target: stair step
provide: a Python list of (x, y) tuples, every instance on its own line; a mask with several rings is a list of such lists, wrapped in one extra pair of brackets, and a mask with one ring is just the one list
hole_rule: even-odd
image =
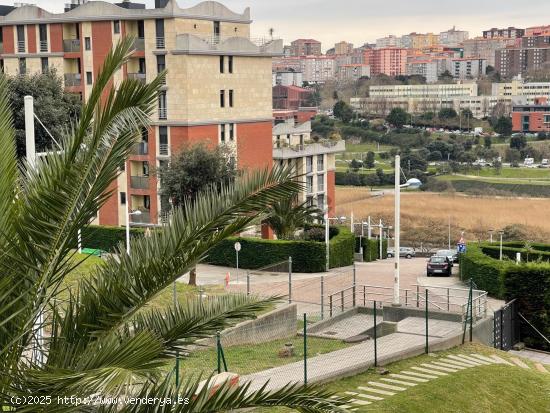
[(406, 388), (377, 382), (369, 381), (368, 384), (372, 386), (379, 387), (390, 390), (399, 391), (404, 391), (407, 389)]
[(475, 367), (475, 365), (473, 364), (468, 364), (464, 362), (455, 360), (453, 359), (442, 359), (439, 361), (446, 363), (446, 364), (455, 365), (459, 367), (468, 368)]
[(386, 378), (382, 378), (379, 380), (393, 384), (404, 386), (413, 387), (417, 385), (417, 383), (406, 382), (404, 381)]
[(420, 364), (424, 367), (432, 369), (439, 370), (450, 373), (454, 373), (458, 371), (457, 369), (453, 369), (436, 365), (427, 363), (422, 363), (424, 364)]
[(369, 400), (378, 401), (384, 400), (382, 397), (374, 396), (366, 394), (359, 393), (358, 395), (357, 393), (357, 397), (364, 398)]
[(529, 369), (529, 366), (521, 360), (519, 358), (513, 357), (509, 359), (518, 366), (525, 369)]
[(497, 355), (491, 355), (490, 357), (497, 363), (501, 364), (505, 364), (511, 366), (515, 366), (512, 363)]
[(478, 359), (489, 362), (494, 364), (495, 362), (495, 360), (494, 360), (489, 357), (483, 355), (477, 354), (470, 354), (470, 356), (475, 358)]
[(425, 374), (411, 371), (403, 371), (399, 373), (402, 374), (404, 374), (412, 376), (414, 376), (426, 379), (434, 379), (438, 378), (438, 376), (429, 374)]
[(465, 360), (469, 360), (470, 361), (479, 363), (485, 365), (490, 365), (494, 364), (493, 362), (489, 362), (479, 359), (473, 358), (473, 357), (461, 354), (459, 354), (459, 357), (461, 357)]
[(432, 364), (446, 368), (451, 369), (459, 370), (463, 370), (467, 368), (467, 367), (457, 365), (448, 363), (446, 363), (439, 361), (433, 361)]
[(423, 378), (415, 377), (410, 376), (401, 374), (390, 374), (390, 377), (398, 379), (402, 379), (406, 381), (411, 381), (421, 383), (425, 383), (430, 381), (428, 380)]
[(546, 374), (549, 373), (547, 369), (540, 363), (535, 363), (534, 365), (535, 367), (538, 371)]
[(378, 389), (370, 387), (363, 387), (361, 386), (357, 388), (359, 390), (367, 392), (389, 396), (392, 396), (396, 394), (396, 393), (385, 390)]
[(483, 365), (483, 364), (480, 359), (479, 361), (467, 359), (464, 359), (466, 358), (455, 355), (448, 355), (447, 358), (458, 361), (459, 362), (470, 365), (472, 367), (480, 366)]
[(371, 404), (372, 402), (367, 401), (363, 400), (355, 399), (351, 399), (349, 402), (353, 404), (360, 405), (360, 406), (367, 405)]
[(440, 376), (445, 376), (449, 374), (439, 371), (434, 371), (433, 369), (429, 369), (420, 367), (412, 367), (410, 368), (424, 373)]

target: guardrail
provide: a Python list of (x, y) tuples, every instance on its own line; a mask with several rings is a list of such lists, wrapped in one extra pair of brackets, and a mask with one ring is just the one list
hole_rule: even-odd
[(150, 183), (150, 181), (149, 176), (131, 176), (130, 179), (130, 185), (132, 189), (149, 189)]
[(145, 49), (145, 42), (144, 38), (136, 38), (133, 45), (135, 50), (138, 51), (144, 51)]
[(136, 144), (133, 149), (132, 154), (137, 155), (147, 155), (148, 153), (148, 142), (140, 142)]
[(82, 79), (81, 78), (81, 74), (76, 73), (78, 74), (65, 73), (64, 76), (65, 87), (78, 86), (82, 85), (81, 84)]

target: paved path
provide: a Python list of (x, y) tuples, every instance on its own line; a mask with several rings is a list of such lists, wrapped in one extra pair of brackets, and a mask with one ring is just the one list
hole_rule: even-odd
[(548, 365), (550, 366), (550, 353), (535, 351), (526, 349), (520, 351), (510, 350), (509, 353), (528, 359), (532, 361)]

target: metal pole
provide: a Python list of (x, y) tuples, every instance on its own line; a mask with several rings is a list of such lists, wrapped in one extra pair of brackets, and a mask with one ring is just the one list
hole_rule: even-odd
[(26, 148), (26, 153), (27, 161), (32, 170), (36, 165), (36, 156), (35, 135), (34, 112), (34, 100), (32, 96), (25, 96), (24, 99), (25, 128)]
[(82, 254), (82, 236), (81, 229), (78, 229), (78, 250), (79, 254)]
[(288, 281), (289, 295), (288, 293), (289, 299), (289, 304), (292, 303), (292, 257), (289, 257), (288, 261), (289, 265), (288, 276)]
[[(176, 386), (179, 386), (179, 351), (180, 350), (176, 351), (175, 378), (176, 382)], [(177, 308), (178, 301), (177, 296), (177, 288), (176, 281), (174, 281), (173, 286), (173, 300), (174, 308)], [(199, 297), (203, 296), (202, 295), (199, 291)]]
[(328, 208), (325, 212), (325, 217), (324, 215), (325, 221), (325, 234), (326, 254), (326, 271), (329, 272), (330, 266), (330, 259), (329, 255), (330, 255), (329, 234), (329, 221)]
[(304, 362), (304, 385), (307, 385), (307, 315), (305, 312), (303, 315), (303, 324), (304, 322), (303, 330), (303, 334), (304, 338), (303, 342)]
[(450, 251), (451, 247), (451, 217), (449, 214), (448, 225), (448, 248)]
[(128, 195), (126, 198), (126, 249), (127, 255), (130, 255), (130, 217), (129, 204), (130, 198)]
[[(321, 305), (321, 319), (324, 319), (324, 276), (321, 276), (320, 280), (321, 284), (321, 301), (320, 299)], [(330, 315), (332, 318), (332, 297), (331, 295), (330, 302)]]
[(400, 303), (399, 291), (400, 277), (400, 206), (400, 156), (396, 154), (395, 161), (395, 222), (394, 245), (394, 258), (395, 262), (394, 267), (394, 279), (393, 304), (398, 306)]
[(216, 336), (217, 352), (217, 370), (218, 374), (221, 374), (221, 354), (220, 347), (221, 343), (220, 336), (220, 332), (217, 332)]
[(418, 309), (419, 307), (419, 285), (416, 285), (416, 305)]
[(372, 236), (371, 221), (371, 216), (368, 216), (368, 223), (367, 236), (369, 240), (370, 240)]
[(473, 279), (470, 279), (470, 303), (471, 301), (470, 308), (470, 327), (469, 331), (470, 341), (471, 343), (473, 339)]
[(379, 259), (384, 259), (383, 254), (383, 223), (381, 218), (380, 220), (380, 236), (379, 255)]
[(502, 262), (503, 258), (503, 234), (504, 233), (500, 232), (500, 258), (499, 258)]
[(236, 273), (237, 285), (239, 281), (239, 251), (236, 250)]
[(428, 308), (428, 289), (426, 289), (425, 292), (425, 322), (426, 326), (425, 349), (426, 354), (428, 354), (429, 350), (428, 339), (429, 330), (428, 329), (428, 313), (429, 315)]
[(355, 309), (356, 303), (356, 266), (354, 261), (353, 266), (353, 295), (352, 304)]
[(448, 311), (450, 311), (450, 292), (448, 287), (447, 289), (447, 297)]
[(354, 234), (355, 230), (354, 232), (354, 214), (352, 210), (351, 215), (351, 220), (350, 229), (353, 234)]
[(247, 289), (247, 295), (250, 295), (250, 274), (248, 270), (246, 275)]
[(377, 367), (377, 303), (378, 302), (374, 301), (374, 309), (373, 307), (374, 312), (373, 317), (374, 315), (374, 328), (373, 332), (374, 338), (374, 366)]

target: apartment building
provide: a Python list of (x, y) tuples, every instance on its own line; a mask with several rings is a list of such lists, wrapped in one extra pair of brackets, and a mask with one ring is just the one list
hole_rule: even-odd
[(334, 54), (337, 55), (345, 55), (353, 53), (354, 48), (353, 44), (343, 41), (340, 42), (335, 44), (334, 50)]
[(463, 41), (464, 57), (475, 57), (486, 60), (488, 65), (495, 67), (496, 61), (496, 51), (514, 45), (517, 40), (515, 38), (499, 37), (478, 37)]
[(338, 66), (337, 79), (342, 82), (351, 82), (359, 80), (361, 78), (370, 77), (371, 75), (370, 66), (363, 64), (347, 64)]
[(303, 73), (294, 71), (277, 71), (272, 73), (272, 86), (280, 85), (285, 86), (302, 86), (303, 82)]
[(366, 49), (363, 51), (364, 59), (363, 63), (371, 66), (371, 73), (373, 76), (379, 74), (385, 74), (392, 77), (406, 74), (407, 53), (407, 49), (403, 48), (388, 47), (386, 48)]
[(407, 47), (402, 44), (402, 41), (400, 37), (397, 37), (393, 35), (389, 35), (389, 36), (377, 39), (376, 38), (376, 42), (375, 47), (378, 48), (399, 47)]
[(290, 52), (291, 56), (297, 56), (295, 57), (304, 56), (318, 56), (322, 55), (321, 42), (313, 39), (298, 39), (291, 42)]
[(35, 6), (21, 6), (0, 17), (2, 40), (0, 58), (5, 72), (10, 75), (39, 72), (54, 67), (63, 78), (66, 90), (78, 94), (86, 101), (108, 51), (124, 36), (135, 36), (135, 50), (128, 64), (115, 75), (114, 86), (129, 77), (144, 82), (150, 81), (160, 72), (167, 69), (166, 82), (158, 97), (158, 109), (152, 120), (152, 127), (144, 133), (120, 176), (111, 186), (114, 194), (99, 212), (97, 222), (106, 225), (126, 225), (126, 203), (131, 211), (139, 210), (141, 214), (132, 215), (131, 222), (135, 224), (154, 225), (160, 223), (161, 211), (168, 209), (167, 200), (160, 199), (157, 179), (150, 171), (164, 162), (184, 145), (202, 142), (208, 145), (226, 145), (231, 148), (240, 168), (262, 168), (272, 165), (272, 109), (271, 60), (282, 53), (282, 42), (278, 40), (255, 40), (250, 37), (250, 10), (238, 14), (216, 2), (205, 2), (183, 9), (173, 0), (157, 0), (154, 9), (146, 9), (142, 5), (126, 1), (118, 5), (93, 1), (79, 5), (64, 13), (54, 14)]
[[(420, 49), (434, 46), (439, 44), (439, 35), (432, 33), (421, 34), (419, 33), (412, 33), (406, 36), (410, 39), (410, 48), (416, 49)], [(403, 46), (406, 43), (402, 41)]]
[(543, 68), (550, 60), (550, 47), (532, 47), (528, 48), (524, 47), (508, 47), (504, 49), (497, 50), (495, 54), (495, 69), (505, 78), (510, 78), (519, 75), (525, 75), (530, 71)]
[(550, 82), (527, 82), (520, 76), (509, 82), (493, 83), (492, 86), (492, 94), (496, 96), (519, 96), (526, 97), (528, 102), (540, 97), (550, 97)]
[(297, 123), (291, 118), (286, 121), (273, 125), (273, 160), (283, 166), (293, 167), (296, 172), (304, 177), (306, 189), (300, 196), (300, 201), (316, 206), (322, 210), (328, 207), (329, 215), (333, 215), (335, 211), (335, 155), (345, 151), (345, 140), (335, 141), (327, 139), (311, 140), (311, 122)]
[(478, 85), (474, 82), (458, 82), (451, 84), (437, 84), (415, 85), (378, 85), (369, 87), (369, 97), (378, 98), (446, 98), (468, 96), (478, 96)]
[(334, 79), (336, 71), (335, 56), (305, 56), (300, 59), (300, 70), (303, 74), (303, 80), (312, 83), (324, 83)]
[(484, 75), (486, 71), (487, 65), (487, 60), (481, 58), (473, 57), (467, 57), (465, 58), (459, 58), (451, 59), (449, 69), (454, 78), (462, 80), (471, 79), (477, 79), (480, 75)]
[(289, 86), (277, 85), (273, 87), (273, 109), (293, 110), (297, 110), (301, 107), (308, 106), (309, 99), (312, 93), (311, 89), (307, 89), (300, 87), (291, 85)]
[(438, 69), (438, 62), (435, 60), (412, 60), (407, 63), (407, 76), (416, 75), (423, 76), (426, 80), (427, 83), (434, 83), (438, 81), (439, 70)]
[(530, 37), (533, 36), (550, 36), (550, 25), (545, 25), (547, 26), (538, 26), (530, 27), (525, 30), (524, 36)]
[(512, 111), (512, 128), (514, 132), (530, 133), (543, 132), (550, 132), (550, 106), (548, 103), (548, 97), (537, 98), (533, 104), (527, 105), (514, 105)]
[(469, 38), (469, 31), (458, 30), (454, 27), (450, 29), (439, 34), (439, 43), (448, 47), (456, 47), (460, 46), (463, 42)]
[(483, 38), (490, 39), (498, 38), (515, 39), (520, 38), (524, 36), (527, 30), (513, 27), (509, 27), (505, 29), (492, 28), (488, 30), (483, 30)]

